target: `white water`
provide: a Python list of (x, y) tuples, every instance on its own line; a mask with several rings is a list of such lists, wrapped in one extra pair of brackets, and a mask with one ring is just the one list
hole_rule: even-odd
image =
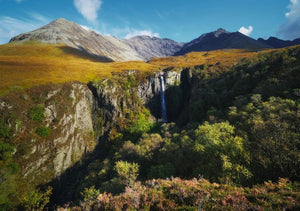
[(161, 113), (161, 117), (163, 122), (167, 122), (167, 113), (165, 101), (165, 89), (164, 80), (163, 76), (160, 76), (161, 88), (161, 110), (162, 108)]

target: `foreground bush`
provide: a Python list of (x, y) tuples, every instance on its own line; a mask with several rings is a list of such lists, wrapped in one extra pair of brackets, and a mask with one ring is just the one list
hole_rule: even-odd
[[(138, 181), (133, 187), (127, 187), (124, 193), (114, 196), (109, 193), (100, 194), (93, 204), (90, 209), (95, 210), (189, 210), (252, 210), (300, 210), (300, 183), (293, 183), (286, 179), (280, 179), (278, 183), (266, 182), (262, 185), (257, 185), (250, 188), (235, 187), (228, 185), (222, 185), (215, 183), (211, 183), (204, 179), (183, 180), (179, 178), (175, 178), (171, 180), (149, 180), (143, 185)], [(83, 207), (74, 207), (70, 210), (83, 210)]]

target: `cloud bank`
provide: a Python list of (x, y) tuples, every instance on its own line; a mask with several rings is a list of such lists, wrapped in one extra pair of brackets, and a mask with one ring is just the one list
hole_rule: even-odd
[(290, 0), (290, 4), (288, 5), (289, 11), (285, 15), (287, 19), (285, 23), (279, 27), (278, 34), (277, 32), (278, 36), (279, 36), (285, 39), (291, 39), (300, 38), (300, 0)]
[(144, 35), (152, 37), (160, 37), (159, 34), (160, 33), (155, 33), (150, 30), (139, 30), (133, 29), (135, 30), (132, 30), (123, 38), (128, 39), (129, 39), (133, 37), (138, 36)]
[(74, 0), (74, 4), (78, 12), (87, 20), (94, 23), (96, 22), (98, 15), (99, 14), (97, 14), (101, 7), (102, 3), (102, 1), (100, 0)]
[(247, 28), (246, 29), (243, 25), (239, 30), (239, 32), (247, 36), (250, 36), (253, 31), (253, 27), (251, 26), (250, 26)]

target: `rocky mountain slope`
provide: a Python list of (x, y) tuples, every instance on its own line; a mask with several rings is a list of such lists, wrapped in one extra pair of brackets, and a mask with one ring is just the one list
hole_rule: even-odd
[(152, 58), (159, 57), (172, 56), (181, 49), (184, 43), (180, 43), (173, 41), (175, 40), (167, 39), (161, 39), (156, 37), (144, 36), (137, 36), (124, 41), (127, 43), (134, 49), (138, 52), (139, 56), (140, 55), (147, 60), (149, 60)]
[(109, 60), (119, 61), (136, 60), (144, 60), (126, 44), (120, 40), (116, 38), (108, 36), (103, 36), (92, 31), (87, 30), (83, 28), (76, 23), (70, 22), (64, 19), (58, 19), (36, 30), (16, 36), (17, 37), (12, 38), (10, 42), (22, 42), (30, 40), (39, 41), (45, 43), (55, 44), (62, 43), (74, 48), (80, 49), (86, 51), (87, 53), (103, 57)]
[(300, 38), (290, 41), (291, 40), (282, 40), (275, 37), (271, 37), (266, 40), (262, 38), (259, 38), (258, 41), (262, 43), (266, 44), (273, 47), (274, 48), (280, 48), (287, 47), (295, 45), (300, 45)]
[(146, 61), (155, 57), (160, 57), (171, 56), (181, 48), (182, 44), (169, 39), (152, 38), (144, 36), (140, 36), (127, 40), (121, 40), (115, 37), (109, 36), (104, 36), (93, 31), (85, 29), (79, 25), (61, 18), (50, 23), (36, 30), (13, 37), (9, 42), (22, 42), (30, 40), (53, 44), (63, 43), (71, 47), (85, 51), (90, 54), (102, 57), (107, 61), (126, 61), (139, 60)]
[(213, 32), (207, 33), (206, 33), (202, 35), (198, 38), (190, 42), (185, 44), (181, 50), (177, 53), (177, 55), (181, 55), (194, 51), (208, 51), (220, 49), (259, 49), (270, 48), (272, 47), (268, 45), (260, 42), (240, 33), (241, 32), (235, 32), (231, 33), (221, 28)]

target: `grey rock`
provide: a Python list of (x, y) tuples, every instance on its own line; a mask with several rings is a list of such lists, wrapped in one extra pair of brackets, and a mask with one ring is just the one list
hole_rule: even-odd
[(161, 39), (156, 37), (144, 36), (137, 36), (123, 41), (130, 45), (133, 49), (137, 51), (138, 54), (146, 60), (149, 60), (156, 57), (162, 57), (173, 56), (176, 52), (180, 51), (184, 43), (180, 43), (173, 41), (175, 40), (167, 39)]

